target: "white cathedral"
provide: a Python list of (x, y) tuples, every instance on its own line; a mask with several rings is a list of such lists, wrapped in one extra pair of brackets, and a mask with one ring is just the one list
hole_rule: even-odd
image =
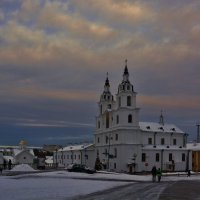
[(187, 134), (174, 125), (165, 123), (161, 112), (159, 123), (151, 122), (139, 122), (139, 113), (140, 109), (136, 106), (136, 98), (137, 94), (135, 91), (134, 87), (129, 80), (129, 74), (126, 60), (122, 82), (119, 84), (116, 98), (110, 93), (110, 85), (108, 77), (106, 79), (103, 92), (100, 97), (100, 100), (98, 104), (99, 108), (99, 112), (96, 118), (95, 145), (95, 153), (94, 157), (99, 158), (105, 169), (112, 171), (133, 173), (135, 172), (150, 171), (154, 165), (158, 168), (168, 171), (184, 171), (191, 168), (190, 164), (190, 151), (186, 150)]

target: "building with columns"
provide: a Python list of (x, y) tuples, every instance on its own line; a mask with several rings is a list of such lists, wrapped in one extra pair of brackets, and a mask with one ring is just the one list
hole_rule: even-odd
[(108, 77), (106, 79), (103, 92), (100, 97), (100, 100), (98, 104), (99, 112), (96, 118), (95, 145), (95, 156), (99, 158), (105, 169), (113, 171), (134, 173), (135, 172), (150, 171), (154, 165), (158, 168), (169, 171), (184, 171), (187, 169), (191, 169), (190, 163), (190, 153), (186, 148), (187, 134), (185, 133), (173, 124), (166, 124), (162, 113), (161, 113), (159, 122), (139, 122), (139, 114), (140, 110), (137, 106), (136, 102), (137, 94), (134, 87), (129, 79), (129, 74), (127, 65), (127, 61), (126, 61), (123, 75), (121, 83), (119, 83), (115, 99), (110, 90), (110, 83)]

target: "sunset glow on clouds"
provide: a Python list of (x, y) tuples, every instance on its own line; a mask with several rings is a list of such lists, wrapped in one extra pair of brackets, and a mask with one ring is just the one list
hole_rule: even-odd
[(195, 125), (200, 119), (200, 97), (199, 93), (200, 77), (199, 69), (200, 57), (200, 2), (196, 0), (162, 0), (158, 1), (150, 0), (146, 1), (116, 0), (87, 0), (83, 1), (75, 0), (71, 1), (57, 0), (0, 0), (0, 96), (0, 110), (6, 120), (2, 120), (1, 124), (10, 123), (8, 119), (19, 118), (36, 119), (39, 125), (43, 123), (38, 121), (53, 119), (58, 121), (62, 119), (74, 123), (84, 123), (94, 125), (94, 118), (97, 113), (97, 102), (102, 91), (106, 74), (108, 71), (113, 94), (117, 92), (117, 87), (122, 78), (124, 61), (127, 57), (130, 78), (138, 94), (138, 104), (141, 109), (141, 121), (145, 120), (149, 121), (157, 120), (161, 108), (170, 123), (174, 123), (194, 135), (196, 132)]

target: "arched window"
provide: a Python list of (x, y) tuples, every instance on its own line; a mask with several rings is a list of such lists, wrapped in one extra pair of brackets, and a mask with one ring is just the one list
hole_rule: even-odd
[(132, 115), (130, 113), (128, 116), (128, 123), (132, 123)]
[(116, 119), (116, 124), (119, 124), (119, 116), (117, 114)]
[(131, 106), (131, 96), (127, 96), (127, 106)]
[(156, 153), (156, 162), (159, 162), (160, 158), (160, 157), (159, 153)]
[(114, 151), (114, 157), (117, 158), (117, 148), (115, 148)]
[(118, 100), (118, 106), (121, 107), (121, 97), (119, 97)]
[(106, 128), (109, 128), (109, 113), (107, 111), (106, 116)]

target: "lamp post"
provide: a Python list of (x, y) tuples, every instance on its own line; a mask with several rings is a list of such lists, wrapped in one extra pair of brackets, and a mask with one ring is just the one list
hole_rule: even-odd
[(62, 148), (62, 152), (61, 150), (62, 156), (62, 166), (63, 164), (63, 146)]
[(57, 156), (58, 150), (56, 147), (56, 169), (57, 167), (57, 158), (58, 154)]

